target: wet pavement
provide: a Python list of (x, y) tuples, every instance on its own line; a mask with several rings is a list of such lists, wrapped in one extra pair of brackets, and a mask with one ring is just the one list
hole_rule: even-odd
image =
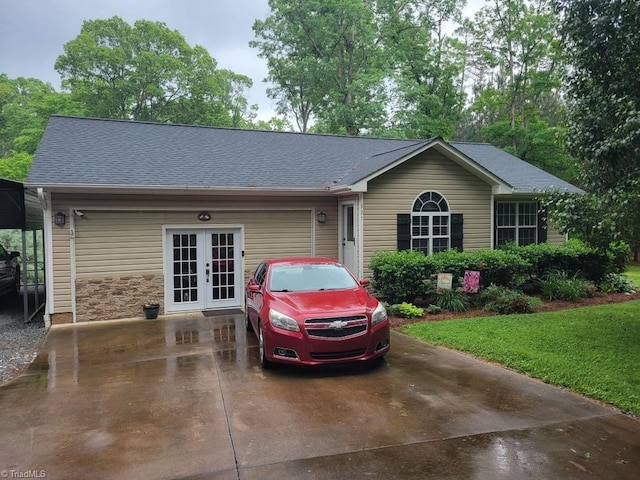
[(426, 479), (640, 479), (640, 422), (598, 403), (458, 353), (424, 344), (394, 332), (391, 351), (380, 366), (321, 369), (279, 369), (264, 372), (259, 366), (256, 339), (244, 331), (243, 315), (208, 317), (196, 316), (151, 320), (53, 327), (39, 355), (25, 374), (0, 388), (0, 477), (6, 478), (84, 479), (89, 478), (130, 479)]

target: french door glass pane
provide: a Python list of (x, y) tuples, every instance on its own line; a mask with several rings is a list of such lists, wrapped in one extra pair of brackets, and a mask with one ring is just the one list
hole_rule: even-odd
[(213, 300), (223, 300), (235, 297), (234, 284), (234, 235), (231, 233), (211, 233), (211, 256), (212, 262), (211, 285), (211, 295)]
[(172, 239), (173, 249), (172, 255), (173, 261), (173, 299), (175, 303), (194, 302), (198, 300), (197, 281), (198, 267), (196, 259), (197, 249), (197, 236), (194, 234), (174, 234)]

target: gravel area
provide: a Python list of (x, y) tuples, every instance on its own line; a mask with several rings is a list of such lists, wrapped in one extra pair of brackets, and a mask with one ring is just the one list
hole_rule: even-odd
[(0, 385), (16, 377), (26, 369), (35, 358), (39, 349), (42, 345), (48, 331), (45, 327), (41, 313), (25, 324), (23, 318), (22, 299), (8, 299), (4, 296), (0, 301)]

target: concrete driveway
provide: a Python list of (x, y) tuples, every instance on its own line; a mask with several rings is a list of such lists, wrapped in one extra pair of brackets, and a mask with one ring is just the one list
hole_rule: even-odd
[(206, 318), (200, 315), (191, 317), (55, 327), (51, 330), (41, 353), (26, 374), (0, 388), (0, 478), (97, 479), (343, 479), (628, 479), (640, 476), (640, 422), (600, 404), (457, 353), (417, 342), (400, 334), (393, 334), (391, 352), (380, 367), (312, 370), (282, 369), (265, 372), (258, 365), (256, 338), (245, 334), (242, 314)]

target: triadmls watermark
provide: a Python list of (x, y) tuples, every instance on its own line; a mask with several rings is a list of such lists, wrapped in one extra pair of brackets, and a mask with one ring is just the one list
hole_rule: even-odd
[(26, 470), (22, 470), (6, 469), (0, 471), (0, 478), (5, 479), (5, 478), (12, 479), (29, 479), (46, 478), (47, 474), (45, 470), (40, 469)]

